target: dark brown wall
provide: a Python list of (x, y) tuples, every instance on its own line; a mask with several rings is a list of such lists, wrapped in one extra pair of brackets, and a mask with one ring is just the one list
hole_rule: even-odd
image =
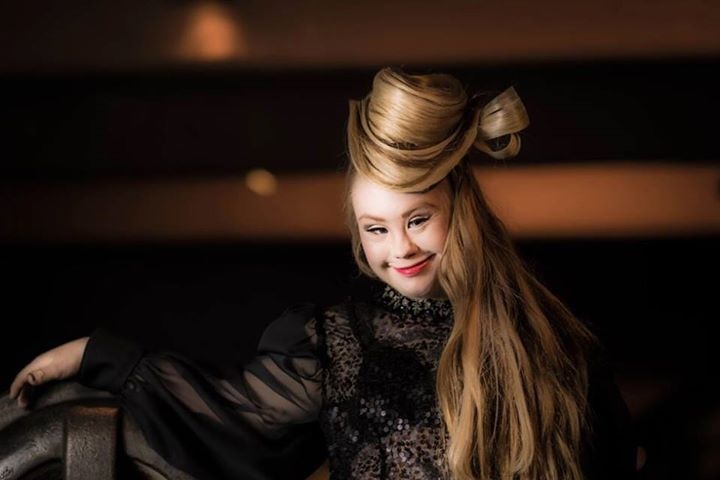
[[(330, 302), (341, 298), (353, 269), (347, 244), (332, 239), (291, 242), (281, 235), (262, 243), (221, 235), (210, 242), (179, 236), (171, 242), (138, 240), (118, 233), (100, 239), (83, 232), (81, 213), (70, 211), (54, 220), (60, 230), (73, 221), (79, 232), (62, 243), (51, 235), (12, 236), (18, 221), (28, 230), (55, 210), (42, 194), (35, 202), (18, 203), (16, 197), (59, 188), (69, 192), (114, 183), (125, 187), (152, 182), (164, 187), (172, 180), (222, 180), (243, 175), (248, 168), (263, 167), (287, 175), (336, 173), (344, 155), (343, 135), (348, 99), (364, 96), (378, 66), (389, 64), (457, 74), (470, 89), (499, 90), (513, 84), (526, 102), (531, 118), (517, 166), (638, 165), (707, 166), (713, 192), (703, 192), (700, 208), (716, 211), (720, 191), (712, 179), (720, 165), (715, 118), (719, 109), (720, 9), (713, 1), (629, 1), (555, 2), (529, 2), (406, 2), (218, 2), (171, 1), (11, 4), (0, 7), (0, 229), (0, 270), (3, 274), (4, 339), (0, 380), (8, 384), (14, 373), (36, 353), (104, 325), (156, 347), (172, 348), (208, 362), (233, 363), (249, 359), (263, 327), (290, 303), (300, 300)], [(617, 364), (619, 383), (636, 418), (640, 439), (650, 455), (643, 479), (717, 479), (718, 437), (715, 339), (710, 332), (717, 318), (718, 222), (708, 222), (701, 234), (688, 229), (664, 230), (661, 235), (595, 237), (586, 235), (517, 239), (520, 253), (554, 292), (599, 333)], [(608, 201), (619, 194), (608, 190)]]

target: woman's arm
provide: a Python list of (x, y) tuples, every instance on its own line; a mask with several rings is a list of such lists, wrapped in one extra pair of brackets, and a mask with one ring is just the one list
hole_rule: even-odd
[[(67, 366), (63, 375), (76, 373), (80, 382), (88, 386), (113, 392), (120, 398), (124, 409), (141, 428), (149, 444), (171, 463), (199, 478), (304, 478), (320, 464), (325, 455), (324, 445), (316, 420), (320, 408), (322, 366), (316, 354), (315, 310), (312, 305), (302, 305), (288, 310), (265, 330), (255, 360), (231, 375), (222, 375), (176, 354), (165, 352), (144, 352), (139, 345), (114, 336), (103, 330), (98, 330), (74, 349), (65, 345), (48, 358), (54, 359), (50, 366)], [(78, 349), (83, 352), (78, 363)], [(51, 378), (46, 373), (43, 382)]]

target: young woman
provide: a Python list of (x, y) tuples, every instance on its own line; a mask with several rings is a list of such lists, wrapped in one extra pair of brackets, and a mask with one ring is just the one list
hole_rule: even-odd
[[(529, 124), (525, 110), (513, 88), (488, 101), (476, 96), (469, 98), (457, 79), (443, 74), (412, 75), (387, 67), (376, 74), (371, 92), (364, 100), (350, 103), (346, 208), (355, 258), (371, 287), (357, 290), (343, 304), (327, 307), (305, 304), (287, 310), (264, 333), (257, 357), (233, 378), (218, 378), (174, 354), (148, 353), (101, 330), (40, 355), (19, 373), (10, 390), (22, 403), (24, 386), (79, 375), (80, 382), (117, 393), (152, 445), (169, 460), (199, 478), (281, 478), (277, 459), (300, 446), (296, 426), (318, 421), (324, 435), (332, 479), (533, 479), (632, 478), (636, 460), (628, 413), (606, 367), (594, 335), (524, 268), (504, 227), (485, 202), (467, 157), (473, 146), (496, 158), (512, 157), (520, 150), (519, 132)], [(319, 462), (316, 454), (306, 461)]]

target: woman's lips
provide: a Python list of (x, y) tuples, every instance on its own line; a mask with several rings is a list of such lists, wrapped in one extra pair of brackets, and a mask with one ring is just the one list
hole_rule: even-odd
[(393, 267), (396, 271), (402, 275), (407, 276), (414, 276), (426, 267), (430, 262), (430, 261), (435, 255), (433, 254), (422, 261), (414, 265), (407, 267), (403, 268)]

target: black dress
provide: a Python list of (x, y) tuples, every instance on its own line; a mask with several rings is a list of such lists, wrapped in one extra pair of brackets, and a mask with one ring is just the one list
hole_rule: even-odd
[[(368, 295), (355, 294), (342, 304), (325, 309), (306, 303), (290, 308), (269, 326), (262, 336), (256, 358), (234, 377), (220, 377), (179, 356), (168, 353), (144, 353), (139, 346), (100, 330), (92, 334), (80, 370), (81, 383), (113, 392), (120, 396), (124, 407), (142, 429), (150, 445), (174, 465), (200, 479), (304, 479), (328, 457), (332, 479), (401, 479), (426, 480), (446, 478), (443, 468), (445, 435), (436, 401), (434, 381), (437, 362), (452, 325), (452, 310), (448, 301), (407, 299), (391, 288), (377, 285)], [(593, 421), (591, 442), (583, 446), (583, 470), (587, 479), (634, 478), (635, 448), (629, 415), (607, 367), (598, 361), (591, 370), (590, 401)]]

